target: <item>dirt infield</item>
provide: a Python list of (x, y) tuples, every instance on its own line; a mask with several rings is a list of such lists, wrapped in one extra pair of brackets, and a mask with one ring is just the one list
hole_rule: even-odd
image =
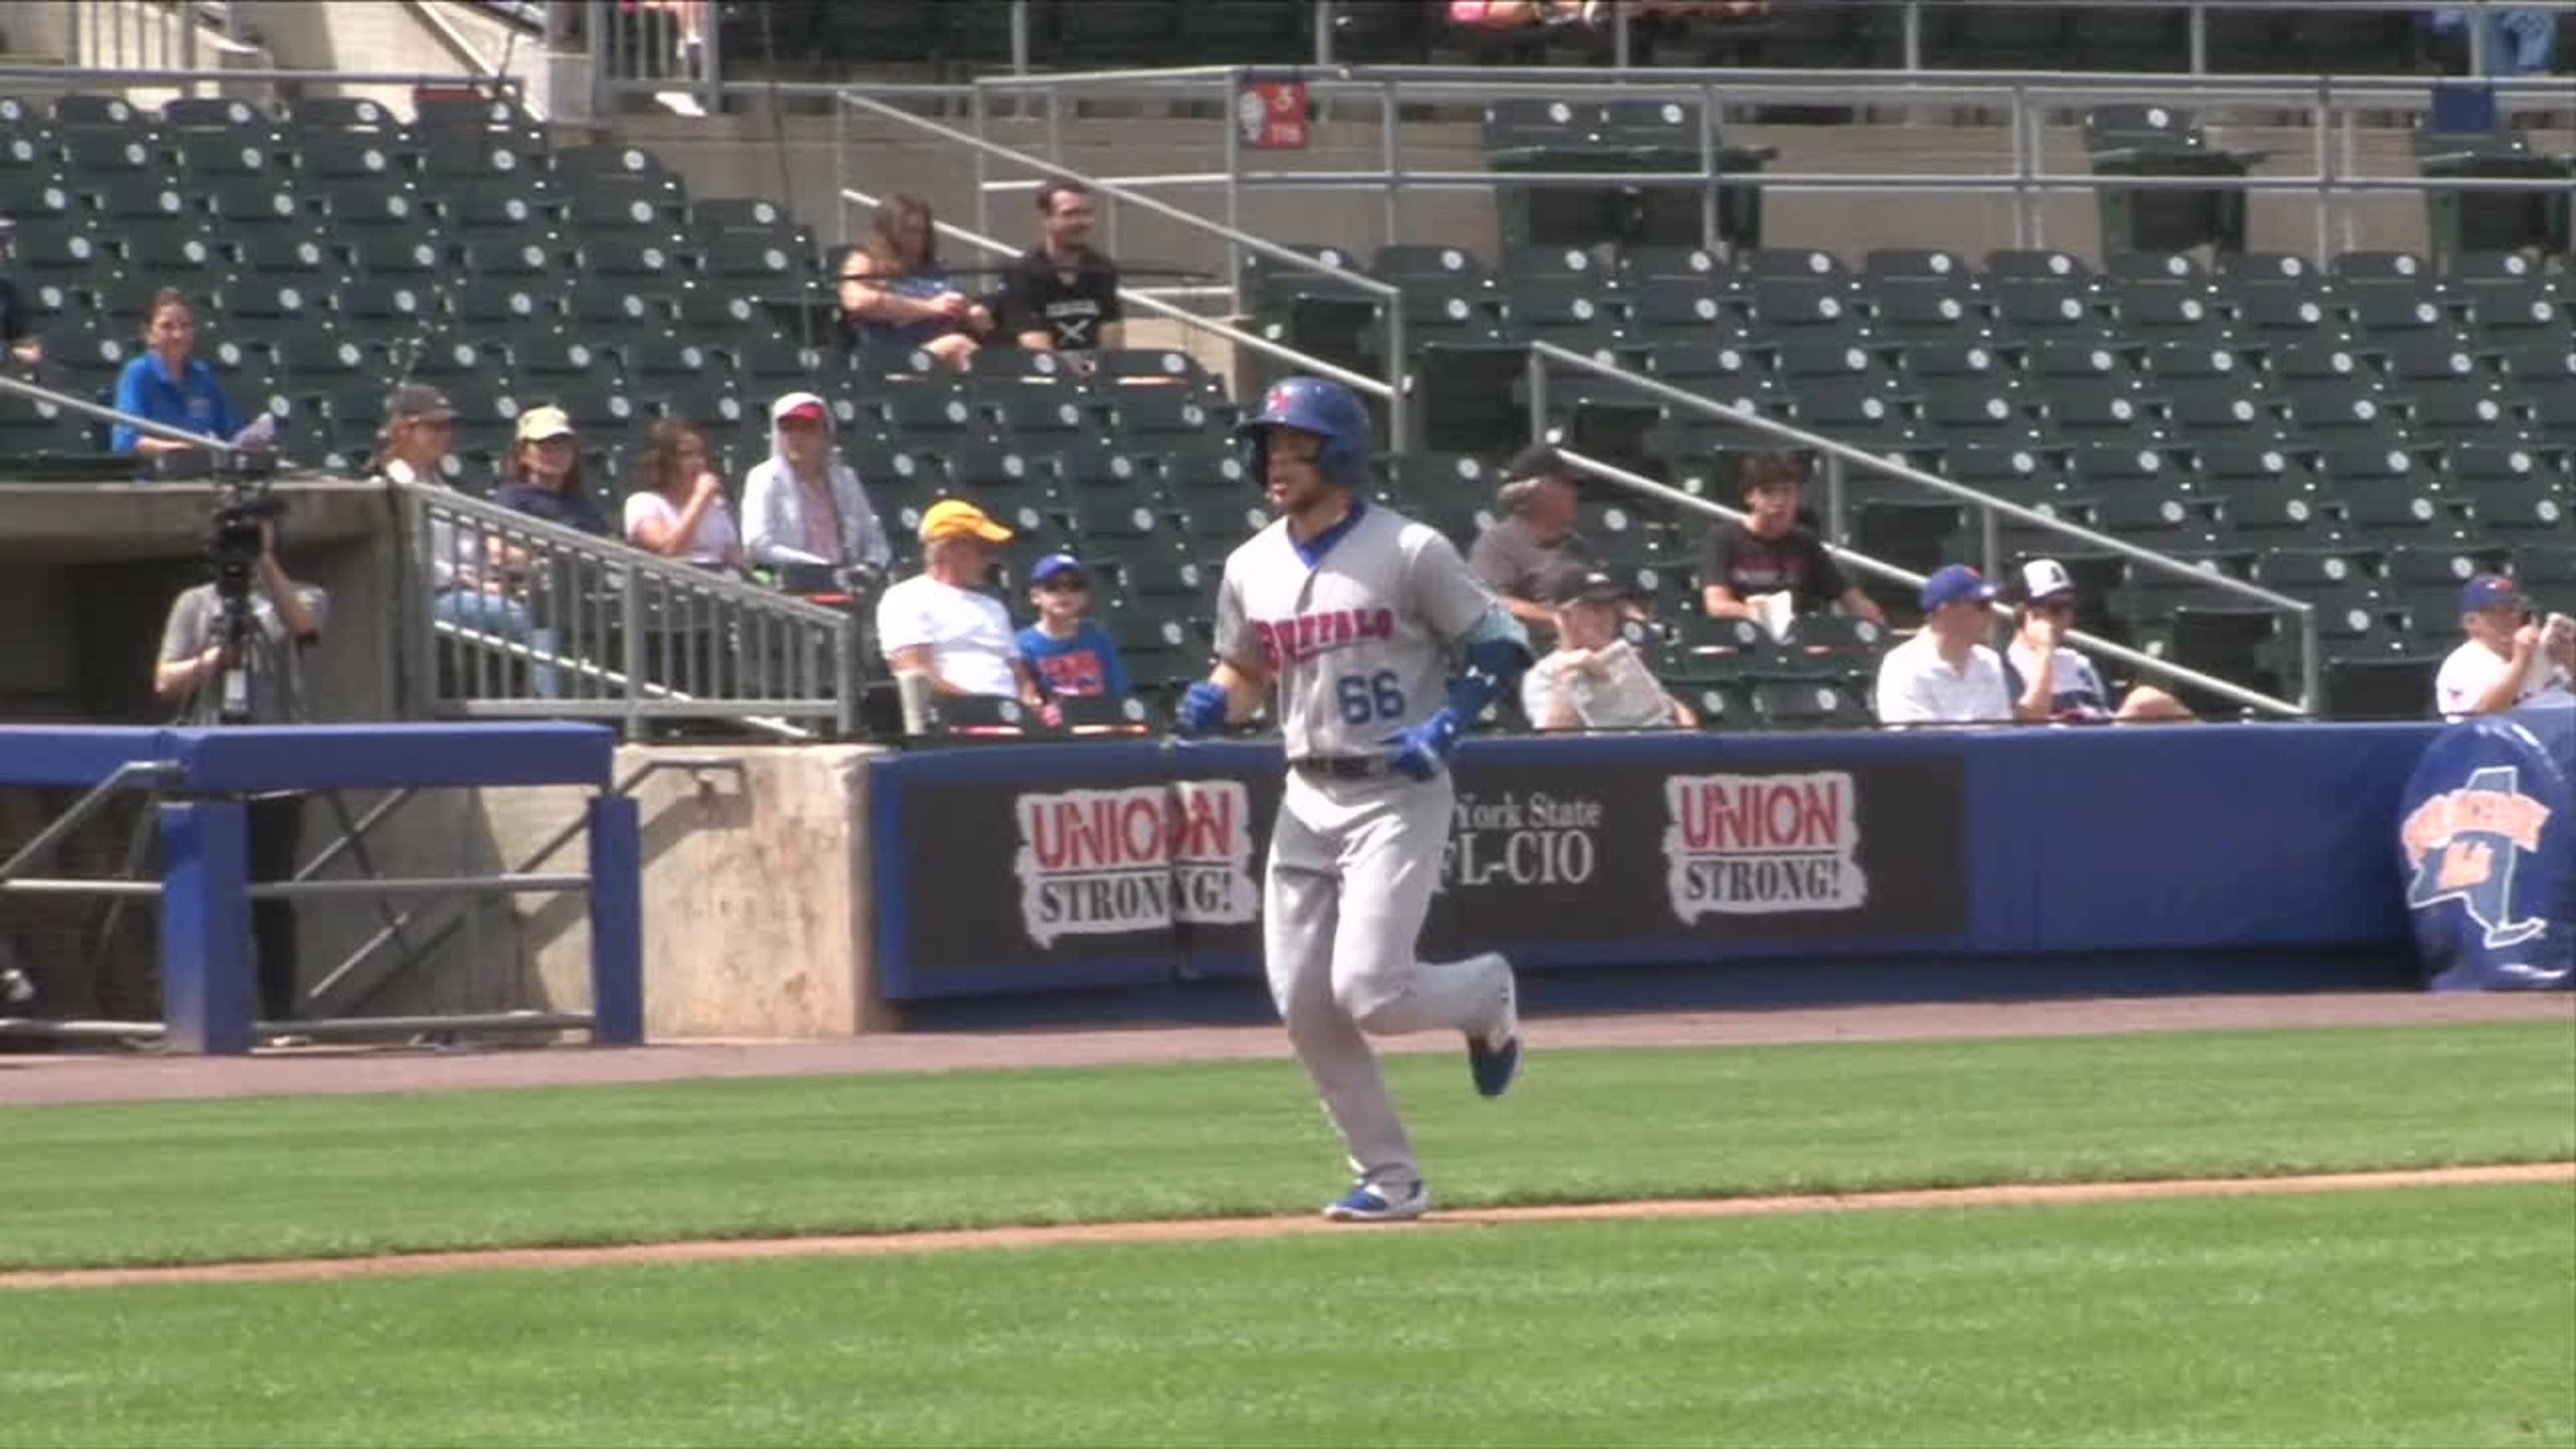
[[(690, 1042), (625, 1050), (511, 1050), (309, 1049), (224, 1059), (121, 1055), (0, 1057), (0, 1105), (342, 1093), (395, 1092), (731, 1078), (1283, 1058), (1288, 1046), (1276, 1026), (895, 1034), (800, 1042)], [(1716, 1045), (2567, 1019), (2576, 1016), (2576, 998), (2565, 994), (2433, 995), (2381, 992), (1850, 1006), (1543, 1018), (1528, 1024), (1531, 1052), (1580, 1047)], [(1384, 1043), (1394, 1052), (1455, 1052), (1455, 1038), (1433, 1035)]]
[(823, 1237), (689, 1241), (603, 1247), (488, 1250), (156, 1267), (0, 1272), (0, 1290), (316, 1280), (497, 1270), (563, 1269), (799, 1257), (864, 1256), (1122, 1243), (1197, 1242), (1329, 1233), (1444, 1230), (1548, 1222), (1761, 1216), (1814, 1212), (1958, 1208), (2511, 1183), (2576, 1182), (2576, 1162), (2326, 1175), (2037, 1185), (1492, 1208), (1439, 1212), (1414, 1224), (1358, 1227), (1304, 1217), (1147, 1221)]

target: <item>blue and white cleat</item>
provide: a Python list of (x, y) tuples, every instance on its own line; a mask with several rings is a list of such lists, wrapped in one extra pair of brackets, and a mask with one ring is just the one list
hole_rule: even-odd
[(1431, 1201), (1426, 1184), (1418, 1180), (1410, 1183), (1372, 1184), (1364, 1180), (1355, 1185), (1346, 1195), (1325, 1207), (1322, 1214), (1328, 1220), (1340, 1222), (1397, 1222), (1418, 1219), (1427, 1212)]
[(1475, 1090), (1483, 1097), (1494, 1098), (1505, 1094), (1519, 1071), (1522, 1047), (1516, 1005), (1516, 986), (1508, 960), (1490, 952), (1487, 958), (1500, 968), (1503, 976), (1503, 995), (1496, 1021), (1481, 1033), (1468, 1033), (1467, 1042)]

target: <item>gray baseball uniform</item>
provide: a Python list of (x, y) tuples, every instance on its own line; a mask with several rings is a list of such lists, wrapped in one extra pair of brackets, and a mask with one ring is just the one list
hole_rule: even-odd
[(1447, 964), (1420, 963), (1414, 951), (1439, 875), (1455, 797), (1446, 771), (1426, 783), (1384, 769), (1390, 737), (1442, 709), (1456, 648), (1489, 635), (1518, 632), (1438, 531), (1357, 501), (1349, 519), (1307, 545), (1293, 540), (1284, 521), (1274, 523), (1228, 557), (1219, 597), (1216, 644), (1221, 658), (1267, 671), (1291, 767), (1271, 845), (1265, 885), (1265, 958), (1271, 990), (1292, 1039), (1365, 1184), (1418, 1183), (1417, 1160), (1366, 1036), (1443, 1029), (1474, 1033), (1496, 1027), (1510, 997), (1509, 969), (1492, 957)]

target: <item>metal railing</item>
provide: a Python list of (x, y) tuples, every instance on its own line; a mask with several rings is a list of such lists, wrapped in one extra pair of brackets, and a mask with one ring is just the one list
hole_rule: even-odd
[[(1523, 67), (1347, 67), (1311, 72), (1295, 67), (1206, 66), (1164, 70), (983, 77), (974, 82), (976, 135), (983, 137), (995, 97), (1043, 97), (1050, 160), (1061, 160), (1063, 102), (1079, 95), (1157, 96), (1209, 105), (1215, 125), (1220, 134), (1208, 139), (1215, 166), (1119, 179), (1127, 190), (1218, 188), (1229, 225), (1238, 217), (1246, 190), (1374, 190), (1383, 196), (1383, 241), (1407, 241), (1404, 195), (1414, 192), (1478, 192), (1517, 187), (1616, 187), (1701, 190), (1704, 245), (1717, 246), (1717, 192), (1738, 187), (1785, 194), (1900, 189), (2009, 198), (2014, 246), (2046, 245), (2045, 198), (2098, 190), (2234, 190), (2316, 196), (2316, 259), (2325, 261), (2339, 231), (2351, 243), (2350, 201), (2373, 193), (2567, 193), (2567, 180), (2365, 175), (2352, 117), (2365, 112), (2429, 113), (2437, 82), (2420, 77), (2238, 76), (2215, 78), (2110, 73), (1909, 71), (1896, 81), (1887, 72), (1741, 69), (1656, 69), (1605, 80), (1589, 72)], [(1567, 172), (1411, 169), (1403, 164), (1402, 117), (1409, 106), (1477, 106), (1518, 98), (1688, 101), (1698, 106), (1697, 165), (1689, 169)], [(1774, 103), (1889, 109), (1937, 103), (2005, 111), (2009, 162), (2003, 171), (1900, 173), (1723, 170), (1720, 120), (1724, 107)], [(2313, 167), (2295, 174), (2109, 177), (2049, 170), (2044, 139), (2052, 112), (2116, 102), (2195, 104), (2231, 102), (2308, 116)], [(1254, 78), (1299, 80), (1324, 112), (1348, 115), (1347, 101), (1364, 101), (1375, 116), (1380, 164), (1373, 169), (1247, 169), (1231, 103)], [(2491, 82), (2500, 111), (2563, 110), (2576, 125), (2576, 88), (2557, 76)], [(978, 198), (1028, 183), (991, 180), (978, 164)]]
[[(2300, 702), (2286, 701), (2098, 638), (2071, 635), (2083, 647), (2270, 714), (2299, 718), (2314, 713), (2321, 705), (2322, 660), (2314, 605), (2185, 563), (2057, 517), (1998, 498), (1742, 408), (1720, 403), (1552, 344), (1537, 342), (1528, 345), (1528, 404), (1533, 442), (1547, 438), (1550, 369), (1563, 368), (1632, 390), (1662, 406), (1735, 426), (1782, 444), (1812, 452), (1824, 460), (1828, 519), (1840, 518), (1851, 469), (1905, 483), (1973, 510), (1979, 523), (1982, 570), (1989, 579), (2002, 577), (2001, 523), (2005, 520), (2057, 535), (2088, 550), (2118, 556), (2135, 567), (2230, 595), (2265, 609), (2294, 615), (2300, 648)], [(1586, 457), (1586, 471), (1671, 504), (1714, 517), (1742, 517), (1737, 511)], [(1923, 577), (1836, 546), (1835, 554), (1874, 575), (1917, 586)]]
[(676, 91), (689, 95), (704, 112), (719, 110), (724, 89), (722, 32), (715, 3), (706, 0), (586, 0), (581, 11), (591, 69), (593, 114), (604, 118), (614, 113), (618, 97), (632, 94), (657, 95)]
[(633, 736), (654, 719), (735, 719), (787, 740), (857, 733), (860, 632), (853, 614), (557, 525), (437, 485), (395, 484), (406, 570), (404, 645), (432, 716), (616, 720)]
[[(840, 92), (841, 114), (856, 112), (891, 121), (973, 152), (980, 187), (992, 160), (1001, 160), (1046, 176), (1074, 180), (1113, 202), (1134, 206), (1225, 244), (1230, 258), (1244, 251), (1376, 300), (1383, 307), (1383, 376), (1374, 379), (1331, 365), (1245, 331), (1218, 324), (1158, 297), (1122, 286), (1119, 296), (1155, 313), (1179, 319), (1244, 346), (1336, 379), (1386, 403), (1389, 436), (1400, 448), (1411, 436), (1409, 390), (1403, 385), (1410, 344), (1397, 286), (1338, 268), (1273, 242), (1060, 164), (908, 112), (854, 90)], [(990, 251), (1014, 255), (1021, 249), (943, 223), (941, 232)], [(847, 185), (850, 168), (847, 147), (837, 135), (843, 201), (874, 205), (874, 198)]]

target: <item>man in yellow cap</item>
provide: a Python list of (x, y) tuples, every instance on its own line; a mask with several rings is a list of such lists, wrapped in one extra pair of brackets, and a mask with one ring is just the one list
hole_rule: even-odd
[(924, 549), (924, 571), (889, 587), (878, 600), (876, 622), (879, 643), (898, 681), (922, 680), (933, 694), (1003, 696), (1037, 709), (1043, 701), (1021, 657), (1004, 602), (982, 588), (1012, 531), (962, 499), (943, 499), (926, 510), (918, 530)]

